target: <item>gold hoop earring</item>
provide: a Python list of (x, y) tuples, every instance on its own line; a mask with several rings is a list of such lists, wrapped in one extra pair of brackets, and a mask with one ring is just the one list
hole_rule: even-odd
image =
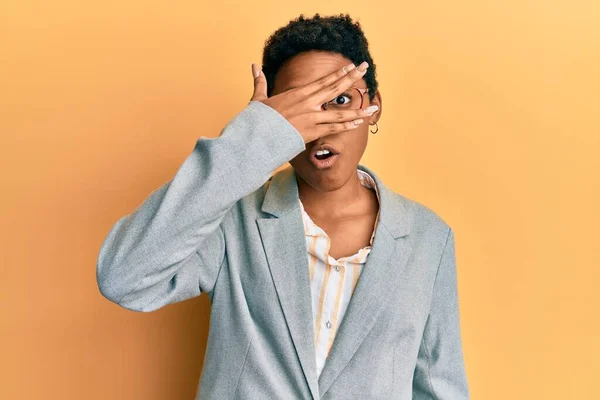
[(379, 130), (377, 122), (375, 123), (376, 129), (375, 131), (370, 130), (370, 131), (372, 134), (376, 134), (378, 131)]

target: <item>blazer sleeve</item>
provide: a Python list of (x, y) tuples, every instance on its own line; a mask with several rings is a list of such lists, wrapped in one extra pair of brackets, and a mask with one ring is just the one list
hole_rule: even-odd
[(236, 202), (261, 187), (270, 177), (273, 171), (305, 149), (304, 139), (294, 127), (277, 111), (260, 102), (252, 101), (225, 126), (219, 137), (209, 138), (202, 136), (198, 139), (192, 152), (185, 160), (172, 179), (150, 194), (136, 210), (117, 221), (102, 244), (97, 260), (96, 275), (99, 289), (103, 296), (125, 308), (136, 311), (153, 311), (165, 305), (190, 298), (212, 290), (225, 257), (226, 242), (221, 221)]
[(459, 318), (459, 310), (457, 288), (457, 278), (455, 256), (455, 242), (453, 230), (449, 228), (445, 246), (438, 269), (433, 291), (431, 308), (425, 327), (419, 351), (413, 382), (413, 400), (458, 400), (469, 399), (469, 394), (463, 356)]

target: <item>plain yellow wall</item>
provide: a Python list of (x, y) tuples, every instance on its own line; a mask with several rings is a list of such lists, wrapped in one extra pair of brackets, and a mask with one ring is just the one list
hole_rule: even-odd
[(249, 101), (252, 84), (250, 64), (259, 61), (266, 36), (299, 14), (348, 12), (363, 23), (377, 66), (384, 105), (379, 134), (372, 136), (362, 163), (372, 167), (394, 190), (436, 209), (455, 229), (464, 351), (473, 400), (553, 399), (600, 399), (600, 297), (598, 293), (600, 258), (600, 156), (600, 3), (596, 1), (501, 0), (445, 1), (303, 1), (298, 4), (270, 1), (165, 2), (132, 0), (103, 2), (6, 0), (0, 4), (0, 132), (1, 136), (0, 257), (0, 399), (193, 399), (200, 373), (207, 335), (209, 305), (206, 295), (147, 314), (126, 311), (102, 298), (95, 283), (95, 262), (101, 243), (116, 220), (137, 207), (150, 192), (172, 177), (200, 136), (217, 136), (221, 128)]

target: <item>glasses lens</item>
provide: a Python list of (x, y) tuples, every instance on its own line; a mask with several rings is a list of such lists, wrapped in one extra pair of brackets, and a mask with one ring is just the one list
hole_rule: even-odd
[(347, 91), (339, 95), (335, 98), (324, 104), (324, 108), (331, 110), (358, 109), (361, 106), (362, 98), (361, 94), (358, 90), (354, 89), (348, 89)]

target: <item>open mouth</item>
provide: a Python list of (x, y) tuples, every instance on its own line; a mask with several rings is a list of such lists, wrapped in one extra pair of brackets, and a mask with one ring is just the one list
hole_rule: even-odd
[(310, 156), (315, 158), (318, 160), (325, 160), (335, 155), (339, 155), (339, 151), (331, 145), (327, 144), (323, 144), (314, 147), (310, 152)]
[(323, 154), (315, 154), (315, 158), (319, 160), (325, 160), (333, 156), (335, 154), (331, 152), (327, 152)]
[(319, 169), (327, 168), (333, 165), (340, 155), (338, 151), (332, 146), (328, 145), (322, 145), (313, 149), (310, 153), (309, 159), (314, 166)]

